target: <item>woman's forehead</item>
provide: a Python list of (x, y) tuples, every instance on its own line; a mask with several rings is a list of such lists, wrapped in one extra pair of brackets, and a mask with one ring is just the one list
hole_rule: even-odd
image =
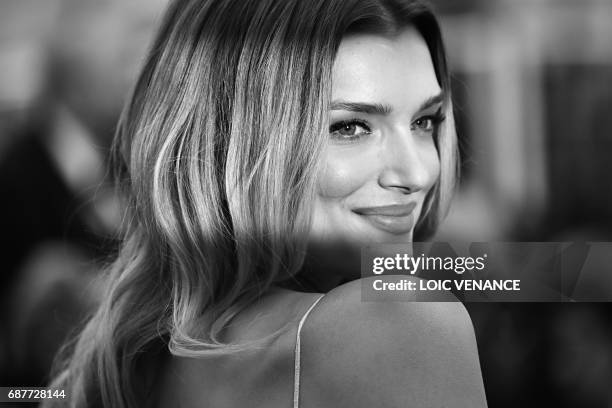
[(357, 34), (346, 37), (341, 43), (334, 63), (332, 75), (332, 101), (368, 103), (386, 105), (407, 110), (416, 109), (424, 100), (441, 93), (428, 47), (419, 32), (412, 28), (406, 28), (396, 36), (390, 37), (372, 34)]

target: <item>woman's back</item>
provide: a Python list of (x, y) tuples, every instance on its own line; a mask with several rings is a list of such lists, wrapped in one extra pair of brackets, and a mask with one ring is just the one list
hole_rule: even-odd
[[(430, 406), (452, 403), (456, 407), (486, 407), (475, 342), (470, 321), (462, 305), (455, 302), (393, 302), (389, 301), (363, 302), (361, 298), (361, 279), (338, 287), (329, 293), (316, 305), (321, 295), (282, 291), (267, 296), (264, 301), (247, 309), (234, 319), (227, 338), (234, 341), (256, 340), (281, 327), (278, 322), (288, 323), (290, 328), (265, 346), (234, 354), (197, 359), (172, 356), (161, 375), (159, 407), (175, 406), (184, 408), (201, 407), (291, 407), (294, 400), (294, 385), (298, 386), (300, 407), (338, 407), (405, 406), (414, 402), (421, 406)], [(299, 322), (310, 311), (301, 332), (300, 384), (295, 384), (296, 340)]]
[(275, 290), (258, 303), (247, 308), (234, 318), (225, 333), (225, 338), (229, 341), (241, 342), (260, 339), (287, 325), (287, 330), (264, 345), (236, 353), (207, 357), (199, 359), (173, 356), (169, 359), (161, 374), (158, 390), (160, 394), (158, 407), (174, 406), (187, 408), (194, 407), (289, 407), (293, 398), (295, 350), (296, 337), (299, 321), (322, 295), (279, 290)]

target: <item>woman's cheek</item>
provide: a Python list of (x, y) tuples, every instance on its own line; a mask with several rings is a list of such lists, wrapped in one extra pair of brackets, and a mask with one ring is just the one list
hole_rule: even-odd
[(333, 150), (328, 153), (321, 172), (319, 173), (318, 184), (318, 191), (320, 198), (330, 200), (342, 199), (346, 198), (366, 184), (372, 172), (370, 160), (362, 154), (356, 155), (351, 155), (346, 152), (334, 152)]
[(426, 162), (429, 170), (430, 178), (430, 182), (427, 188), (428, 192), (438, 180), (440, 175), (441, 170), (441, 166), (438, 152), (436, 146), (432, 142), (426, 152)]

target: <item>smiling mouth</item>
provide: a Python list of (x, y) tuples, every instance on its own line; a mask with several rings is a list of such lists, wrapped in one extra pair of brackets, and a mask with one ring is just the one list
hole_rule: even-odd
[(384, 206), (356, 208), (352, 211), (361, 216), (376, 228), (397, 235), (409, 233), (413, 229), (415, 222), (414, 209), (417, 207), (415, 202), (408, 204), (404, 204)]

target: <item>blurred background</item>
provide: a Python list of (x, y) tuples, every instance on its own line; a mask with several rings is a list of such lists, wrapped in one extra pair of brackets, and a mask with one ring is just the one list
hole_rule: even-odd
[[(115, 249), (120, 212), (105, 163), (117, 118), (167, 0), (1, 0), (0, 9), (0, 249), (3, 258), (0, 292), (0, 385), (44, 386), (54, 352), (99, 299), (98, 271)], [(462, 180), (450, 214), (435, 240), (476, 241), (612, 241), (612, 115), (612, 0), (434, 0), (444, 32), (453, 76), (455, 110), (462, 155)], [(487, 396), (491, 407), (612, 407), (612, 308), (609, 303), (552, 304), (538, 303), (506, 304), (467, 304), (475, 326)], [(601, 275), (583, 278), (583, 286), (612, 288), (612, 268), (601, 264)]]

